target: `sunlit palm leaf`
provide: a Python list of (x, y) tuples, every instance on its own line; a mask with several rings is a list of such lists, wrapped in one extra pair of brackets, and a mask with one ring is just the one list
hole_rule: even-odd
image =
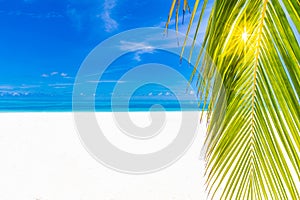
[[(300, 90), (300, 49), (298, 41), (300, 29), (300, 5), (299, 0), (215, 0), (210, 16), (203, 44), (204, 49), (210, 58), (200, 55), (192, 76), (198, 78), (197, 70), (206, 73), (200, 73), (203, 79), (198, 85), (200, 94), (213, 86), (213, 91), (220, 91), (220, 85), (213, 82), (209, 76), (218, 73), (221, 77), (226, 90), (226, 101), (220, 98), (220, 93), (209, 100), (209, 108), (211, 112), (206, 142), (207, 178), (207, 184), (209, 192), (209, 197), (214, 198), (218, 193), (222, 199), (300, 199), (300, 108), (299, 104)], [(199, 21), (201, 20), (207, 1), (196, 0), (187, 32), (188, 36), (195, 18), (199, 5), (202, 5)], [(219, 117), (218, 108), (227, 108), (224, 118)], [(173, 5), (169, 17), (168, 24), (176, 4), (180, 6), (178, 0), (173, 0)], [(211, 59), (217, 67), (213, 68), (205, 59)], [(202, 95), (202, 100), (207, 101), (207, 95)], [(295, 28), (291, 28), (293, 23)]]

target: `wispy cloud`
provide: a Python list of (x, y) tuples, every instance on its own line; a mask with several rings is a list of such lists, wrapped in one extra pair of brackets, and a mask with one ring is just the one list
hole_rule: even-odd
[(38, 88), (42, 86), (38, 85), (31, 85), (24, 84), (20, 85), (0, 85), (0, 90), (2, 91), (6, 90), (4, 91), (14, 90), (29, 89)]
[(116, 4), (116, 0), (105, 0), (103, 6), (103, 12), (99, 15), (96, 17), (101, 17), (101, 18), (103, 21), (105, 26), (105, 30), (106, 32), (110, 32), (115, 31), (118, 27), (119, 25), (117, 21), (112, 18), (111, 13), (112, 9), (115, 8)]
[(60, 75), (63, 77), (67, 77), (69, 75), (66, 73), (61, 73)]
[(126, 81), (112, 80), (103, 80), (97, 81), (99, 80), (95, 80), (93, 81), (88, 81), (88, 83), (125, 83)]
[(124, 40), (120, 41), (120, 50), (127, 51), (135, 51), (140, 50), (149, 51), (154, 50), (154, 47), (144, 42), (135, 42), (123, 41)]
[(40, 19), (60, 18), (62, 18), (65, 16), (55, 11), (43, 12), (45, 13), (37, 12), (32, 12), (21, 10), (0, 10), (0, 14), (8, 16), (13, 16), (28, 17)]
[(17, 92), (14, 92), (10, 94), (13, 96), (21, 96), (21, 94)]
[(141, 54), (139, 53), (135, 53), (134, 60), (138, 61), (138, 62), (142, 61), (141, 56)]
[(134, 58), (133, 59), (139, 62), (139, 61), (143, 60), (141, 58), (141, 55), (148, 53), (153, 53), (155, 52), (154, 47), (144, 42), (134, 42), (124, 41), (120, 41), (120, 50), (125, 51), (138, 51), (134, 54)]
[(16, 90), (14, 91), (4, 90), (0, 90), (0, 95), (1, 97), (6, 96), (11, 96), (15, 97), (22, 96), (27, 96), (31, 94), (33, 94), (27, 91), (20, 91)]
[(47, 74), (42, 74), (41, 77), (46, 78), (50, 76)]
[(141, 56), (142, 55), (148, 53), (152, 53), (150, 54), (154, 53), (154, 50), (152, 49), (144, 49), (146, 50), (141, 50), (136, 52), (134, 56), (134, 60), (138, 61), (138, 62), (142, 61)]
[(73, 86), (76, 84), (72, 83), (57, 83), (55, 84), (48, 84), (49, 87), (60, 87)]
[(83, 21), (82, 17), (83, 18), (81, 13), (79, 13), (77, 9), (73, 7), (71, 7), (70, 4), (67, 8), (67, 12), (66, 13), (67, 15), (71, 20), (72, 21), (75, 28), (80, 31), (82, 28), (82, 23), (83, 25), (82, 19)]
[(62, 78), (66, 79), (74, 79), (74, 77), (66, 76)]
[(54, 76), (59, 74), (61, 76), (61, 77), (66, 78), (72, 78), (68, 76), (68, 74), (63, 72), (61, 73), (60, 74), (58, 73), (60, 72), (50, 72), (52, 73), (47, 74), (49, 73), (45, 73), (41, 75), (41, 77), (46, 78), (51, 77), (49, 76)]
[(3, 89), (6, 90), (10, 90), (14, 88), (13, 86), (7, 85), (0, 85), (0, 89), (3, 90)]
[(52, 71), (51, 76), (57, 75), (59, 73), (57, 72), (53, 72)]
[(23, 89), (29, 89), (42, 87), (39, 85), (29, 85), (23, 84), (18, 88)]
[(26, 96), (30, 95), (34, 93), (35, 89), (41, 87), (41, 85), (34, 85), (22, 84), (20, 85), (0, 85), (0, 95), (1, 97), (6, 96), (11, 96), (15, 97), (22, 96)]

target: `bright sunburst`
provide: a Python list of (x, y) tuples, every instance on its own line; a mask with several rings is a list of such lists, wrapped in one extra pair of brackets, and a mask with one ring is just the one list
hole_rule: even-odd
[(248, 33), (246, 29), (247, 28), (244, 28), (244, 32), (242, 34), (242, 40), (245, 42), (247, 42), (249, 34)]

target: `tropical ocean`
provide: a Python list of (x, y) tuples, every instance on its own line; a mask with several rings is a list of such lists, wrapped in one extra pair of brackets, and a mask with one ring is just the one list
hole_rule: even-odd
[[(129, 111), (138, 112), (150, 111), (163, 111), (161, 110), (170, 111), (200, 111), (203, 107), (203, 103), (198, 106), (198, 102), (191, 100), (185, 100), (180, 103), (176, 100), (159, 100), (132, 100), (128, 102), (124, 101), (118, 101), (112, 105), (111, 101), (107, 100), (95, 100), (95, 111), (98, 112), (125, 112)], [(72, 105), (72, 100), (68, 98), (43, 99), (37, 98), (0, 98), (0, 112), (61, 112), (84, 111), (94, 111), (94, 110), (90, 108), (91, 101), (84, 101), (80, 102), (80, 106), (73, 110)]]

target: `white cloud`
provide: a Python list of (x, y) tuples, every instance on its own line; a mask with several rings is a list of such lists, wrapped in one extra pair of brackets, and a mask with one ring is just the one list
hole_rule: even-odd
[(93, 81), (88, 81), (88, 83), (125, 83), (125, 81), (111, 80), (102, 80), (100, 81), (97, 80)]
[(23, 84), (18, 88), (23, 89), (39, 88), (41, 86), (39, 85), (29, 85)]
[(144, 42), (131, 42), (122, 40), (121, 42), (120, 40), (120, 50), (125, 51), (135, 51), (139, 50), (143, 51), (147, 51), (149, 52), (154, 50), (154, 47)]
[(59, 73), (57, 72), (53, 72), (52, 71), (51, 76), (57, 75)]
[(134, 60), (138, 61), (139, 63), (142, 59), (141, 58), (141, 54), (137, 53), (134, 55)]
[(27, 96), (32, 93), (28, 92), (29, 91), (17, 91), (19, 90), (15, 91), (8, 91), (2, 90), (4, 91), (0, 91), (1, 95), (0, 93), (0, 96), (5, 96), (7, 95), (15, 97), (24, 95)]
[(41, 86), (39, 85), (30, 85), (23, 84), (19, 85), (0, 85), (0, 92), (8, 93), (12, 94), (12, 92), (16, 92), (18, 91), (20, 93), (24, 92), (24, 89), (29, 89), (38, 88)]
[(148, 53), (153, 53), (154, 52), (153, 48), (147, 48), (143, 50), (141, 50), (139, 51), (134, 54), (134, 60), (135, 60), (139, 62), (142, 60), (141, 57), (141, 55)]
[(140, 60), (141, 62), (141, 55), (145, 54), (146, 53), (153, 53), (155, 52), (154, 47), (144, 42), (134, 42), (124, 41), (120, 41), (120, 50), (125, 51), (138, 51), (134, 54), (134, 58), (133, 59), (139, 62)]
[(48, 86), (53, 87), (60, 87), (71, 86), (75, 85), (72, 83), (59, 83), (55, 84), (48, 84)]
[(9, 90), (13, 89), (15, 87), (8, 85), (0, 85), (0, 89)]
[[(41, 19), (58, 18), (62, 18), (65, 16), (57, 12), (53, 11), (49, 12), (35, 12), (19, 10), (12, 10), (8, 11), (4, 10), (0, 10), (0, 13), (5, 15), (12, 16), (19, 16), (29, 17), (37, 19)], [(0, 1), (1, 3), (1, 0)]]
[(20, 93), (16, 92), (14, 92), (10, 95), (15, 96), (20, 96)]
[(153, 93), (151, 92), (147, 95), (149, 96), (153, 96)]
[(161, 91), (158, 95), (158, 96), (162, 96), (163, 93)]
[(60, 76), (66, 79), (69, 79), (73, 77), (68, 76), (68, 74), (67, 73), (63, 73), (63, 72), (59, 74), (58, 72), (52, 72), (48, 74), (46, 73), (42, 74), (41, 77), (46, 78), (50, 77), (51, 76), (61, 75)]
[(99, 15), (96, 17), (102, 17), (100, 18), (104, 21), (105, 29), (106, 32), (110, 32), (115, 31), (118, 27), (119, 25), (116, 20), (115, 20), (111, 17), (111, 13), (112, 9), (116, 6), (116, 0), (105, 0), (103, 6), (103, 12)]

